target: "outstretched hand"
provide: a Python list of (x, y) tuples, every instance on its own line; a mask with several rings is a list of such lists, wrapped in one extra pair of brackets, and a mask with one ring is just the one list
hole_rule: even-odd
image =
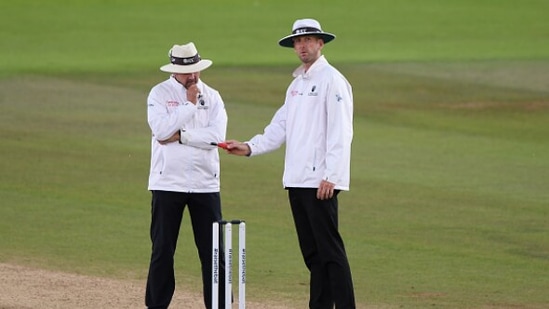
[(227, 147), (225, 148), (227, 153), (240, 156), (248, 156), (251, 154), (251, 150), (248, 144), (235, 140), (228, 140), (226, 141)]

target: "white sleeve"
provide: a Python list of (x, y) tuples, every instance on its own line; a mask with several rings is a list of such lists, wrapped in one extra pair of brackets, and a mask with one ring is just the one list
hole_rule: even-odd
[(351, 86), (342, 76), (335, 75), (329, 87), (326, 100), (327, 108), (327, 121), (326, 170), (323, 179), (338, 184), (345, 178), (349, 168), (349, 163), (351, 152), (351, 146), (353, 135), (353, 98)]

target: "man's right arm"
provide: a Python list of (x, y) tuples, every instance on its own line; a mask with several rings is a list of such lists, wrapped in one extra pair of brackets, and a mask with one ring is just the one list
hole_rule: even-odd
[(155, 138), (159, 141), (164, 141), (174, 137), (175, 134), (178, 134), (183, 124), (190, 120), (196, 111), (196, 106), (189, 102), (172, 102), (180, 104), (169, 113), (166, 106), (166, 102), (171, 103), (170, 99), (160, 91), (157, 89), (153, 89), (149, 95), (147, 102), (148, 107), (147, 114), (148, 123)]

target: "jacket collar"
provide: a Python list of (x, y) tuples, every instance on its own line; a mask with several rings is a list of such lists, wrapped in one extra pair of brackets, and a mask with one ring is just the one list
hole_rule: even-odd
[(296, 69), (293, 73), (293, 77), (296, 77), (301, 76), (305, 79), (309, 79), (312, 75), (321, 68), (328, 64), (328, 62), (325, 57), (324, 55), (321, 55), (311, 66), (305, 73), (305, 69), (303, 64)]

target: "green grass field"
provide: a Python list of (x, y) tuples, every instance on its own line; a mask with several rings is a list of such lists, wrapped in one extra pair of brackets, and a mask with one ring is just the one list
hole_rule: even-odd
[[(546, 21), (547, 1), (434, 0), (354, 1), (245, 1), (194, 3), (167, 1), (24, 1), (0, 2), (0, 235), (0, 261), (63, 271), (118, 278), (145, 279), (151, 246), (148, 237), (150, 198), (147, 188), (150, 134), (146, 121), (146, 96), (152, 86), (168, 77), (157, 69), (167, 61), (167, 50), (175, 43), (195, 42), (203, 58), (213, 59), (214, 65), (201, 75), (204, 81), (221, 91), (229, 116), (228, 138), (244, 140), (261, 131), (281, 103), (297, 60), (291, 49), (278, 48), (276, 41), (288, 33), (295, 18), (317, 17), (325, 29), (338, 37), (324, 49), (327, 58), (347, 76), (355, 90), (355, 136), (353, 146), (351, 191), (341, 195), (340, 222), (354, 276), (357, 300), (360, 308), (546, 308), (549, 304), (549, 87), (549, 25)], [(286, 196), (281, 186), (283, 150), (262, 157), (242, 158), (222, 154), (222, 195), (225, 218), (245, 218), (248, 223), (248, 298), (253, 300), (282, 299), (300, 309), (307, 305), (308, 276), (300, 255)], [(198, 263), (186, 216), (176, 258), (178, 284), (195, 290), (199, 279)]]

